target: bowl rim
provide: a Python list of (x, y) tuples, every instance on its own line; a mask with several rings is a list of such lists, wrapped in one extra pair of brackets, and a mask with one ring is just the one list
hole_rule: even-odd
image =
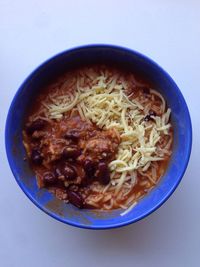
[[(17, 90), (11, 102), (8, 112), (6, 120), (5, 129), (5, 145), (7, 157), (9, 164), (11, 170), (16, 181), (22, 190), (29, 199), (41, 210), (55, 219), (63, 223), (80, 228), (98, 230), (103, 230), (121, 227), (134, 223), (146, 217), (162, 206), (168, 199), (173, 193), (176, 189), (181, 181), (186, 170), (190, 158), (192, 146), (192, 127), (191, 118), (188, 107), (182, 93), (179, 88), (169, 74), (159, 65), (150, 58), (135, 50), (122, 46), (110, 44), (104, 44), (98, 43), (96, 44), (89, 44), (77, 46), (63, 51), (58, 53), (46, 60), (38, 66), (30, 73)], [(91, 49), (105, 49), (105, 48), (117, 50), (122, 52), (126, 52), (134, 55), (155, 66), (159, 71), (164, 76), (175, 86), (179, 96), (182, 100), (186, 114), (188, 118), (188, 125), (187, 129), (189, 138), (188, 139), (188, 149), (186, 157), (183, 168), (175, 184), (161, 200), (147, 212), (144, 212), (143, 215), (137, 217), (133, 219), (129, 219), (123, 222), (116, 223), (110, 223), (102, 225), (89, 225), (64, 218), (56, 214), (44, 206), (31, 195), (22, 182), (18, 179), (18, 175), (13, 165), (12, 154), (9, 148), (9, 141), (7, 138), (8, 135), (10, 122), (14, 104), (20, 93), (26, 84), (34, 74), (36, 74), (39, 70), (55, 60), (57, 58), (61, 57), (66, 54), (80, 50)]]

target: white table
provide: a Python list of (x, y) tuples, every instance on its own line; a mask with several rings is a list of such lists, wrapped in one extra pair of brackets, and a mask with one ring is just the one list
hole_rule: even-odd
[[(1, 156), (0, 165), (1, 174), (0, 185), (0, 267), (31, 267), (94, 266), (117, 267), (125, 266), (154, 267), (159, 266), (166, 267), (199, 266), (200, 252), (200, 175), (199, 171), (200, 161), (200, 137), (199, 132), (200, 123), (200, 1), (173, 0), (133, 1), (108, 1), (60, 1), (40, 0), (36, 1), (0, 0), (0, 135)], [(157, 62), (170, 73), (180, 88), (188, 104), (191, 114), (193, 125), (193, 149), (189, 166), (179, 187), (170, 199), (158, 210), (147, 218), (133, 225), (120, 229), (105, 231), (94, 231), (77, 229), (60, 223), (47, 216), (32, 204), (22, 192), (16, 183), (7, 162), (4, 145), (4, 128), (7, 112), (11, 101), (17, 89), (28, 74), (39, 64), (54, 54), (71, 47), (89, 43), (108, 43), (126, 46), (142, 52)]]

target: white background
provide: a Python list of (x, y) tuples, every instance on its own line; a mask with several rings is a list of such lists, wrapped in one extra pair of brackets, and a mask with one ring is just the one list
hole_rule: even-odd
[[(5, 267), (33, 267), (93, 266), (112, 267), (125, 266), (154, 267), (158, 266), (167, 267), (189, 266), (194, 267), (200, 266), (200, 189), (199, 158), (200, 143), (199, 139), (200, 111), (200, 13), (200, 1), (173, 0), (133, 1), (108, 1), (48, 0), (30, 1), (0, 0), (0, 135), (0, 144), (1, 148), (0, 165), (1, 174), (0, 183), (0, 266)], [(16, 91), (24, 79), (35, 67), (54, 54), (71, 47), (90, 43), (108, 43), (126, 46), (144, 53), (160, 64), (163, 68), (169, 72), (180, 88), (188, 104), (191, 114), (193, 125), (193, 148), (189, 166), (179, 187), (170, 199), (162, 207), (147, 218), (133, 225), (116, 230), (100, 231), (82, 230), (62, 224), (47, 216), (32, 204), (21, 191), (14, 179), (7, 162), (4, 145), (4, 126), (9, 105)]]

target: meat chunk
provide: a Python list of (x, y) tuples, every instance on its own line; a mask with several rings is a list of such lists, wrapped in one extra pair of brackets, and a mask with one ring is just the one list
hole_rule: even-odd
[(67, 145), (67, 141), (63, 139), (63, 140), (58, 139), (53, 136), (49, 136), (51, 137), (46, 137), (46, 138), (42, 140), (40, 144), (41, 148), (42, 151), (45, 156), (45, 163), (47, 163), (47, 164), (53, 161), (60, 159), (62, 156), (63, 150), (66, 145)]
[(86, 145), (86, 152), (92, 156), (93, 154), (93, 157), (102, 157), (104, 154), (105, 156), (111, 152), (111, 150), (112, 144), (110, 140), (108, 140), (100, 138), (95, 138), (90, 140), (89, 140), (87, 144)]
[(105, 160), (113, 158), (113, 157), (117, 151), (118, 145), (120, 141), (120, 137), (118, 135), (115, 130), (109, 130), (107, 131), (99, 132), (96, 136), (87, 141), (85, 149), (86, 153), (87, 154), (88, 154), (94, 159), (105, 159)]

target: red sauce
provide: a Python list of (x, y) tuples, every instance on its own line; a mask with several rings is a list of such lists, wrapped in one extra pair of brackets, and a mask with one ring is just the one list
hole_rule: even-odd
[[(24, 141), (28, 146), (29, 155), (31, 159), (33, 168), (36, 173), (39, 187), (47, 187), (56, 194), (58, 198), (69, 200), (69, 190), (70, 186), (77, 194), (81, 195), (82, 205), (84, 207), (84, 197), (86, 197), (90, 190), (86, 190), (80, 190), (86, 187), (92, 182), (97, 181), (102, 184), (106, 184), (110, 182), (110, 175), (108, 169), (108, 163), (114, 158), (117, 151), (120, 140), (119, 135), (115, 129), (105, 130), (100, 130), (93, 124), (83, 121), (78, 114), (74, 114), (71, 116), (69, 115), (65, 117), (60, 121), (52, 121), (50, 122), (39, 119), (32, 123), (28, 123), (24, 132)], [(70, 199), (76, 205), (76, 197), (74, 196)], [(84, 194), (80, 194), (81, 191), (84, 191)]]
[[(53, 92), (62, 87), (63, 83), (69, 75), (67, 74), (57, 79), (56, 83), (52, 84), (43, 90), (41, 94), (37, 97), (35, 102), (32, 106), (24, 129), (24, 142), (31, 165), (36, 174), (39, 188), (45, 187), (56, 195), (60, 199), (71, 203), (80, 208), (95, 208), (85, 201), (91, 193), (98, 198), (98, 193), (91, 189), (91, 185), (98, 184), (105, 186), (110, 183), (110, 173), (108, 165), (115, 158), (120, 142), (120, 138), (119, 134), (115, 129), (105, 130), (100, 129), (95, 125), (81, 119), (77, 111), (65, 114), (61, 120), (46, 120), (39, 118), (33, 118), (38, 111), (42, 109), (42, 101)], [(117, 208), (124, 204), (131, 196), (135, 197), (137, 200), (146, 194), (150, 189), (154, 187), (165, 170), (169, 160), (169, 156), (165, 161), (160, 162), (155, 182), (145, 176), (138, 174), (136, 183), (130, 192), (116, 202), (112, 208)], [(151, 98), (149, 87), (143, 79), (139, 79), (139, 82), (143, 82), (145, 86), (137, 86), (133, 83), (127, 90), (127, 95), (137, 97), (142, 93), (142, 97), (149, 99)], [(151, 113), (143, 119), (147, 121), (151, 120), (151, 115), (156, 113), (160, 115), (158, 111), (162, 101), (155, 95), (155, 99), (151, 106)], [(164, 147), (168, 141), (169, 135), (159, 141), (161, 147)], [(73, 91), (72, 81), (67, 88), (67, 92)], [(128, 81), (130, 75), (122, 71), (121, 73)], [(117, 70), (107, 68), (111, 73)], [(94, 70), (104, 70), (98, 66)], [(99, 206), (104, 206), (100, 199)], [(77, 74), (72, 72), (72, 77)], [(86, 79), (86, 84), (90, 81)], [(170, 133), (172, 136), (172, 129)]]

